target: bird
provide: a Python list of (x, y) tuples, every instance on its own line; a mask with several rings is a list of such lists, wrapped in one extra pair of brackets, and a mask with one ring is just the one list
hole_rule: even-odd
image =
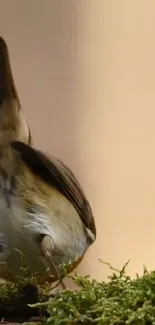
[(21, 106), (18, 94), (15, 85), (12, 72), (8, 47), (4, 39), (0, 36), (0, 261), (1, 265), (6, 264), (8, 272), (12, 277), (21, 275), (21, 261), (19, 257), (19, 251), (25, 256), (27, 265), (30, 271), (39, 273), (44, 275), (47, 269), (54, 278), (58, 280), (60, 275), (59, 271), (64, 264), (68, 264), (68, 272), (72, 272), (80, 263), (83, 259), (89, 247), (95, 242), (97, 233), (95, 220), (91, 206), (81, 185), (74, 173), (68, 166), (57, 157), (50, 155), (35, 147), (32, 142), (31, 132)]

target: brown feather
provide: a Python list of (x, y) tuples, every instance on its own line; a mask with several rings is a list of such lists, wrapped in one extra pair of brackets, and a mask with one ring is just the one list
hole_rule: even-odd
[(10, 142), (14, 140), (19, 140), (27, 143), (31, 146), (31, 139), (30, 130), (27, 124), (27, 122), (22, 111), (21, 105), (16, 87), (14, 80), (12, 71), (10, 61), (9, 53), (7, 45), (4, 39), (0, 36), (0, 147), (4, 146)]
[(4, 99), (11, 99), (9, 98), (16, 99), (17, 101), (18, 107), (20, 108), (21, 106), (19, 98), (15, 84), (13, 76), (10, 62), (9, 53), (7, 45), (5, 41), (1, 36), (0, 39), (0, 105), (1, 105)]
[[(79, 215), (87, 232), (88, 238), (89, 236), (90, 241), (94, 241), (96, 237), (96, 230), (95, 223), (91, 208), (89, 203), (79, 183), (76, 178), (68, 167), (63, 163), (59, 160), (54, 158), (50, 161), (45, 154), (19, 141), (15, 141), (11, 143), (12, 148), (19, 152), (22, 158), (28, 166), (34, 173), (40, 177), (49, 185), (56, 188), (59, 191), (73, 204)], [(89, 230), (92, 232), (93, 236), (91, 236)]]

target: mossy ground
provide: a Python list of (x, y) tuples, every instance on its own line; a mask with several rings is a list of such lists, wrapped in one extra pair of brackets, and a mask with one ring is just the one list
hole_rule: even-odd
[(40, 315), (41, 309), (34, 309), (33, 311), (29, 304), (33, 304), (37, 302), (41, 303), (47, 301), (49, 297), (48, 293), (50, 287), (48, 283), (46, 283), (43, 285), (38, 285), (37, 281), (37, 277), (30, 277), (28, 276), (23, 278), (18, 278), (18, 281), (12, 283), (9, 281), (4, 282), (0, 282), (0, 319), (4, 319), (6, 321), (10, 320), (11, 321), (21, 322), (28, 319), (32, 316), (36, 316)]
[[(108, 281), (100, 282), (90, 279), (90, 277), (84, 277), (77, 275), (72, 276), (73, 281), (78, 285), (79, 290), (75, 291), (67, 290), (57, 293), (47, 301), (48, 297), (47, 292), (48, 287), (37, 286), (37, 282), (29, 281), (24, 279), (24, 283), (20, 282), (17, 284), (5, 284), (2, 288), (0, 284), (0, 310), (7, 307), (12, 308), (12, 304), (20, 310), (21, 305), (26, 307), (27, 303), (32, 305), (29, 310), (33, 311), (44, 314), (46, 316), (37, 324), (48, 325), (59, 325), (80, 324), (89, 325), (93, 324), (114, 325), (144, 325), (155, 325), (155, 271), (149, 272), (144, 268), (144, 274), (133, 279), (132, 279), (127, 275), (125, 266), (121, 271), (113, 270), (113, 275), (109, 277)], [(37, 288), (37, 294), (33, 296), (32, 294), (28, 297), (32, 300), (40, 301), (36, 305), (32, 302), (24, 300), (23, 290), (25, 281), (28, 281), (27, 284), (31, 288)]]

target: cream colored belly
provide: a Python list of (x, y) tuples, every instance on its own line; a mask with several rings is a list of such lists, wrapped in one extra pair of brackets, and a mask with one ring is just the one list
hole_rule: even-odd
[[(25, 262), (29, 269), (33, 272), (43, 272), (46, 268), (45, 263), (40, 253), (39, 248), (34, 241), (32, 235), (27, 229), (23, 228), (21, 222), (21, 229), (17, 220), (24, 219), (22, 215), (22, 211), (14, 207), (8, 207), (4, 199), (0, 199), (0, 262), (8, 262), (9, 271), (17, 275), (21, 274), (21, 267)], [(25, 261), (21, 259), (24, 255)]]
[[(78, 224), (77, 231), (70, 230), (65, 223), (61, 223), (61, 227), (52, 216), (48, 216), (41, 213), (30, 213), (25, 211), (20, 208), (16, 201), (12, 199), (10, 206), (7, 203), (4, 198), (0, 198), (0, 246), (1, 250), (0, 255), (0, 262), (5, 261), (8, 263), (9, 271), (16, 275), (20, 275), (21, 259), (21, 255), (19, 251), (24, 255), (26, 264), (31, 272), (37, 272), (41, 273), (45, 271), (47, 267), (50, 267), (50, 260), (48, 266), (47, 263), (41, 254), (40, 247), (35, 240), (35, 236), (39, 234), (49, 235), (52, 239), (61, 253), (59, 257), (56, 252), (52, 251), (53, 259), (55, 260), (55, 264), (66, 263), (77, 258), (83, 254), (87, 248), (86, 237), (82, 225)], [(76, 222), (79, 222), (78, 218)]]

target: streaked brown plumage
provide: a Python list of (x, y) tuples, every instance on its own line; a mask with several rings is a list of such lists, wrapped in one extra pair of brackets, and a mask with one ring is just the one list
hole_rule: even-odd
[(3, 39), (0, 37), (0, 230), (3, 240), (0, 239), (0, 261), (7, 261), (10, 272), (15, 275), (20, 275), (20, 259), (16, 249), (22, 251), (26, 257), (27, 264), (31, 271), (44, 272), (47, 266), (57, 278), (57, 268), (63, 263), (67, 263), (72, 262), (69, 271), (71, 271), (82, 259), (89, 246), (96, 240), (96, 230), (95, 223), (91, 208), (85, 195), (79, 183), (76, 178), (68, 167), (58, 159), (54, 157), (48, 158), (47, 155), (31, 146), (30, 137), (30, 132), (23, 114), (12, 76), (7, 47)]

